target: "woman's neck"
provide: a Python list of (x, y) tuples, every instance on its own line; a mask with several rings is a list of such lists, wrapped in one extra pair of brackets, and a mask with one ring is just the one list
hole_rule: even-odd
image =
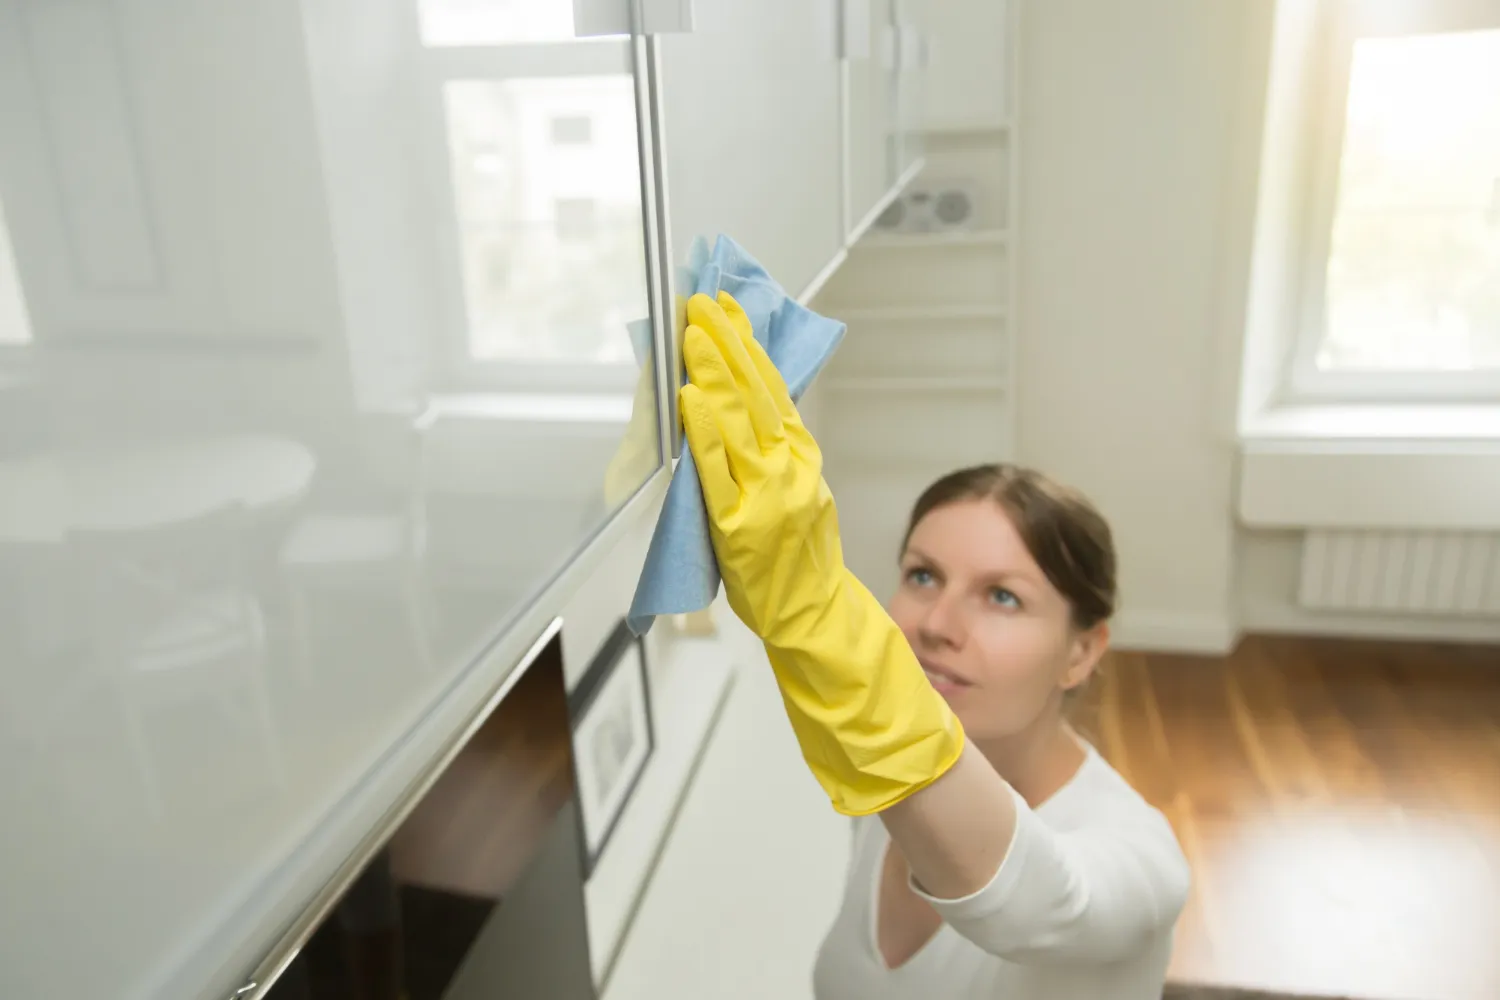
[(1059, 713), (1048, 713), (1034, 725), (1019, 733), (975, 743), (999, 774), (1034, 808), (1038, 806), (1068, 783), (1085, 761), (1087, 755), (1083, 744)]

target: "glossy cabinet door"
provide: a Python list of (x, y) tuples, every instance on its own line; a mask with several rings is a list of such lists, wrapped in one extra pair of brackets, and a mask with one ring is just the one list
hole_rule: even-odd
[(683, 265), (695, 239), (727, 234), (758, 259), (791, 294), (799, 294), (844, 247), (840, 142), (838, 13), (836, 0), (694, 0), (692, 32), (658, 36), (661, 76), (658, 98), (666, 136), (666, 192), (672, 261)]
[(927, 67), (930, 57), (931, 40), (922, 27), (922, 16), (928, 4), (939, 0), (892, 0), (892, 16), (894, 59), (896, 67), (896, 103), (895, 114), (897, 141), (896, 165), (898, 176), (903, 176), (921, 161), (925, 153), (924, 130), (927, 123)]
[(230, 985), (299, 905), (265, 888), (308, 857), (336, 857), (345, 834), (327, 818), (366, 787), (536, 595), (663, 465), (645, 202), (637, 60), (645, 42), (624, 37), (575, 39), (571, 0), (82, 0), (0, 0), (0, 814), (0, 996), (178, 1000)]
[(846, 79), (845, 99), (848, 224), (851, 232), (856, 232), (895, 185), (903, 137), (898, 130), (898, 80), (893, 0), (844, 0)]

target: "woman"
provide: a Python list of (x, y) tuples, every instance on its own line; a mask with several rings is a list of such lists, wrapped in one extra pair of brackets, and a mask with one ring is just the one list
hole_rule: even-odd
[(1114, 557), (1108, 527), (1087, 501), (1034, 473), (1003, 466), (967, 470), (942, 479), (919, 500), (902, 550), (903, 582), (887, 613), (843, 564), (834, 505), (821, 473), (821, 455), (736, 302), (722, 295), (691, 299), (684, 349), (690, 379), (680, 392), (684, 424), (699, 473), (728, 600), (738, 616), (762, 639), (804, 758), (837, 809), (858, 818), (846, 898), (820, 954), (814, 979), (819, 1000), (1004, 997), (1013, 1000), (1160, 1000), (1174, 925), (1188, 890), (1188, 867), (1167, 823), (1064, 722), (1063, 701), (1091, 676), (1107, 646), (1115, 594)]

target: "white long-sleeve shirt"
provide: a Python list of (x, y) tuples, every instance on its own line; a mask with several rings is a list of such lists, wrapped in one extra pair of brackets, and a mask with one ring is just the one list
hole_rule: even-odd
[(842, 907), (820, 950), (813, 977), (818, 1000), (1160, 1000), (1176, 921), (1189, 889), (1189, 868), (1167, 821), (1090, 747), (1085, 761), (1069, 783), (1033, 811), (1017, 794), (1018, 823), (1006, 857), (990, 883), (969, 897), (944, 902), (911, 887), (937, 910), (944, 922), (930, 942), (895, 970), (887, 968), (876, 944), (876, 904), (889, 836), (877, 816), (856, 820), (853, 849)]

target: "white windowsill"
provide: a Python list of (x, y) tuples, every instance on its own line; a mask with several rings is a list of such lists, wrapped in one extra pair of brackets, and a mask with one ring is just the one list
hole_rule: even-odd
[(1345, 448), (1357, 454), (1378, 451), (1449, 453), (1456, 448), (1477, 444), (1500, 445), (1500, 404), (1353, 404), (1284, 406), (1265, 411), (1245, 421), (1239, 435), (1245, 451), (1284, 451), (1302, 453), (1311, 448), (1322, 450)]
[(1289, 406), (1266, 412), (1241, 428), (1237, 507), (1240, 521), (1248, 527), (1278, 529), (1330, 528), (1391, 530), (1500, 531), (1500, 405), (1393, 405)]

